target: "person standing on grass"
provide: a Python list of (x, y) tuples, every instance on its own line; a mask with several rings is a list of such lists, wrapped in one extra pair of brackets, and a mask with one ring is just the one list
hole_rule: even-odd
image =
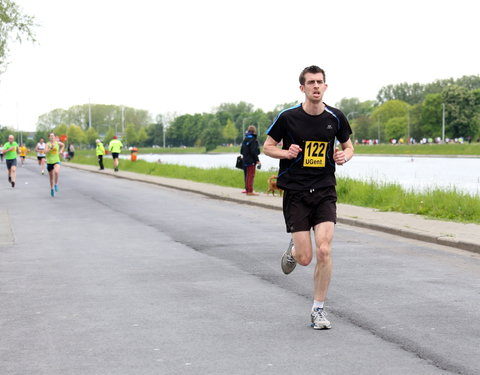
[(240, 152), (243, 158), (244, 168), (246, 172), (245, 181), (245, 187), (246, 195), (255, 196), (260, 194), (254, 192), (253, 188), (255, 173), (256, 166), (260, 164), (259, 158), (260, 150), (259, 145), (257, 140), (256, 127), (252, 125), (248, 127), (247, 132), (243, 141)]
[(44, 174), (45, 166), (45, 156), (46, 158), (45, 151), (46, 145), (43, 138), (40, 138), (40, 139), (35, 148), (37, 155), (38, 164), (41, 168), (41, 172), (42, 176)]
[(47, 142), (45, 150), (47, 166), (47, 170), (49, 174), (50, 185), (51, 189), (50, 193), (52, 198), (59, 191), (58, 187), (58, 183), (60, 168), (60, 155), (63, 153), (65, 146), (62, 142), (61, 143), (52, 131), (49, 136), (49, 142)]
[(7, 169), (8, 176), (8, 180), (13, 189), (15, 187), (16, 177), (17, 156), (18, 146), (17, 142), (14, 141), (14, 136), (9, 134), (8, 138), (8, 142), (3, 145), (3, 149), (2, 151), (5, 157)]
[(99, 166), (99, 170), (104, 170), (103, 159), (104, 154), (105, 156), (105, 149), (103, 143), (98, 139), (96, 139), (96, 153), (98, 160)]
[[(306, 266), (310, 264), (315, 253), (316, 263), (314, 274), (314, 283), (313, 304), (310, 316), (312, 327), (316, 329), (328, 329), (332, 327), (323, 310), (331, 278), (332, 266), (331, 248), (336, 220), (336, 206), (337, 196), (336, 192), (335, 165), (343, 165), (353, 157), (354, 150), (350, 137), (352, 132), (347, 119), (341, 111), (327, 105), (322, 100), (327, 87), (324, 70), (316, 66), (309, 66), (302, 71), (299, 78), (301, 91), (305, 97), (304, 102), (280, 112), (267, 131), (267, 138), (264, 144), (264, 154), (280, 160), (280, 168), (276, 184), (284, 190), (283, 209), (287, 232), (292, 234), (292, 239), (281, 260), (282, 271), (287, 275), (293, 271), (297, 263)], [(314, 232), (315, 246), (313, 250), (310, 231), (313, 227)], [(336, 139), (340, 143), (342, 150), (336, 149)], [(282, 149), (276, 146), (283, 141)]]
[(109, 146), (108, 148), (112, 155), (114, 167), (114, 171), (118, 173), (119, 157), (120, 153), (123, 146), (122, 141), (118, 140), (116, 136), (115, 135), (111, 141), (110, 140)]

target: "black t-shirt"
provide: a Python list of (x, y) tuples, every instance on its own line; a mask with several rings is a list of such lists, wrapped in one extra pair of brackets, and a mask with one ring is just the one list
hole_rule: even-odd
[(335, 173), (335, 164), (333, 157), (336, 139), (341, 143), (347, 142), (352, 132), (348, 121), (342, 112), (335, 108), (325, 105), (325, 110), (319, 115), (309, 115), (303, 109), (301, 103), (280, 113), (266, 132), (277, 142), (283, 141), (282, 149), (288, 150), (291, 144), (298, 144), (303, 151), (294, 159), (281, 159), (277, 185), (283, 189), (300, 190), (306, 190), (336, 185)]

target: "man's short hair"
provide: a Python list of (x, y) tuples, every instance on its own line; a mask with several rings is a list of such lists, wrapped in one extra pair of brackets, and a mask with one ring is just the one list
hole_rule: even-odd
[(301, 85), (304, 85), (305, 83), (305, 74), (308, 73), (316, 74), (317, 73), (321, 73), (323, 74), (324, 82), (326, 82), (326, 80), (325, 71), (321, 68), (315, 65), (313, 65), (305, 68), (304, 68), (299, 77), (299, 81)]

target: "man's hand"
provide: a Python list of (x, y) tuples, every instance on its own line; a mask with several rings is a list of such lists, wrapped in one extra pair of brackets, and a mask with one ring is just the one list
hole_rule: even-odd
[(345, 152), (338, 149), (335, 149), (333, 158), (334, 158), (335, 163), (338, 165), (342, 165), (346, 163), (347, 161), (346, 155)]
[(289, 147), (289, 148), (287, 152), (287, 159), (293, 159), (297, 157), (300, 152), (302, 152), (302, 150), (299, 145), (293, 144)]

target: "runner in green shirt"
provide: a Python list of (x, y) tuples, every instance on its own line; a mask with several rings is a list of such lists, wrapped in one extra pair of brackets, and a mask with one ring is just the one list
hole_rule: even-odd
[(60, 154), (62, 154), (64, 150), (64, 143), (60, 142), (53, 132), (49, 136), (49, 141), (46, 145), (45, 151), (47, 166), (47, 170), (49, 174), (50, 183), (51, 191), (51, 197), (54, 197), (56, 191), (58, 193), (58, 181), (60, 169)]
[(118, 171), (119, 159), (119, 155), (123, 146), (122, 141), (118, 140), (116, 136), (115, 135), (111, 141), (110, 140), (109, 146), (109, 150), (112, 154), (113, 161), (114, 165), (114, 169), (117, 173)]
[(8, 141), (3, 145), (3, 149), (2, 151), (5, 157), (7, 168), (8, 176), (8, 180), (13, 189), (15, 187), (16, 175), (17, 156), (18, 144), (14, 140), (14, 136), (9, 134)]

